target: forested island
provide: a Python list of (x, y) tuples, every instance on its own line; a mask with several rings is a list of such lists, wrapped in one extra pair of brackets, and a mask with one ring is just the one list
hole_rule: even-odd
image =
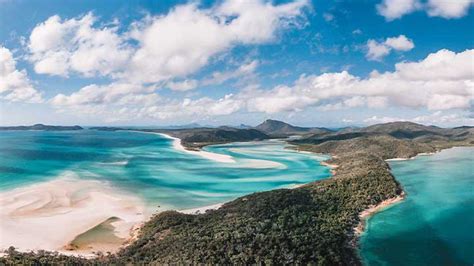
[[(325, 162), (333, 167), (333, 177), (310, 183), (294, 189), (281, 189), (256, 193), (235, 199), (216, 210), (210, 210), (203, 214), (194, 215), (171, 211), (162, 212), (155, 215), (142, 226), (136, 239), (115, 254), (102, 254), (90, 259), (43, 251), (24, 253), (9, 249), (5, 257), (0, 258), (0, 264), (117, 264), (121, 265), (134, 263), (147, 264), (283, 264), (356, 265), (361, 264), (357, 251), (357, 229), (361, 222), (361, 213), (388, 200), (403, 196), (403, 189), (391, 173), (386, 159), (397, 158), (409, 158), (421, 153), (431, 153), (454, 146), (474, 146), (474, 127), (461, 127), (448, 129), (405, 122), (386, 123), (362, 128), (348, 128), (338, 130), (296, 127), (279, 121), (269, 120), (254, 128), (237, 129), (228, 127), (181, 129), (137, 129), (146, 132), (165, 133), (181, 139), (183, 145), (191, 149), (197, 149), (206, 145), (240, 141), (250, 141), (299, 135), (299, 139), (288, 138), (292, 148), (302, 151), (329, 154), (333, 157)], [(93, 130), (138, 130), (126, 128), (108, 128), (100, 127)]]

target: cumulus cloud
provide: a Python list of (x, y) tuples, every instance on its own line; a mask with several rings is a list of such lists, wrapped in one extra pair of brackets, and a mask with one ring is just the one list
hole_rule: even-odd
[(427, 12), (429, 16), (436, 16), (446, 18), (448, 19), (453, 18), (459, 18), (465, 16), (470, 8), (474, 4), (474, 0), (458, 0), (454, 1), (438, 0), (429, 0), (427, 4)]
[(392, 72), (379, 73), (375, 71), (367, 78), (362, 78), (352, 75), (346, 71), (335, 73), (327, 73), (320, 75), (301, 76), (292, 87), (284, 86), (278, 86), (271, 90), (255, 90), (248, 98), (249, 109), (267, 113), (276, 113), (286, 111), (298, 111), (310, 106), (321, 106), (322, 108), (333, 109), (347, 108), (364, 105), (372, 108), (392, 105), (413, 108), (426, 108), (430, 110), (469, 109), (474, 98), (474, 76), (472, 63), (474, 55), (474, 50), (467, 50), (458, 54), (447, 50), (441, 50), (428, 56), (423, 60), (416, 62), (404, 62), (396, 64), (396, 70)]
[(384, 16), (387, 21), (391, 21), (400, 18), (405, 15), (420, 10), (424, 10), (430, 17), (440, 17), (448, 19), (459, 18), (465, 16), (474, 3), (474, 0), (429, 0), (425, 1), (417, 0), (384, 0), (376, 6), (377, 10), (380, 15)]
[(393, 49), (400, 51), (408, 51), (414, 48), (414, 44), (412, 40), (408, 39), (405, 35), (401, 35), (397, 37), (387, 38), (385, 42), (385, 45)]
[[(74, 73), (88, 77), (97, 76), (107, 76), (121, 82), (136, 83), (155, 83), (183, 79), (207, 65), (214, 56), (228, 51), (237, 45), (256, 45), (275, 41), (280, 30), (291, 27), (297, 27), (304, 24), (304, 8), (310, 5), (308, 0), (299, 0), (277, 5), (263, 0), (225, 0), (209, 8), (201, 8), (194, 2), (174, 7), (165, 15), (148, 16), (132, 23), (130, 27), (124, 31), (120, 31), (118, 23), (98, 24), (98, 18), (91, 13), (73, 19), (63, 19), (56, 15), (37, 25), (29, 36), (28, 46), (30, 54), (29, 59), (33, 63), (36, 73), (64, 76)], [(193, 84), (187, 83), (180, 88), (188, 88)], [(253, 62), (249, 67), (255, 67), (257, 62)]]
[(128, 69), (124, 74), (130, 79), (146, 82), (153, 82), (176, 77), (184, 77), (196, 71), (206, 65), (213, 56), (226, 51), (237, 45), (260, 44), (275, 40), (277, 30), (294, 24), (302, 14), (302, 8), (308, 5), (307, 1), (301, 0), (279, 5), (273, 5), (260, 1), (246, 1), (228, 0), (210, 9), (201, 9), (195, 4), (189, 4), (176, 7), (166, 15), (153, 17), (136, 24), (136, 28), (132, 35), (139, 43), (139, 49), (134, 53)]
[(366, 59), (374, 61), (380, 61), (393, 50), (400, 51), (408, 51), (414, 48), (415, 46), (412, 40), (408, 39), (405, 35), (399, 35), (401, 36), (388, 38), (383, 42), (378, 42), (374, 40), (369, 40), (367, 43), (367, 48)]
[(377, 41), (373, 40), (369, 40), (367, 43), (367, 49), (366, 58), (373, 61), (379, 61), (384, 57), (390, 53), (390, 48), (386, 45), (383, 43), (378, 43)]
[(406, 14), (413, 12), (417, 10), (422, 6), (419, 0), (384, 0), (376, 6), (378, 13), (383, 16), (389, 21), (399, 18)]
[(91, 12), (81, 17), (65, 20), (56, 15), (37, 25), (33, 30), (29, 38), (28, 46), (30, 53), (30, 61), (34, 63), (34, 68), (37, 73), (63, 76), (67, 76), (72, 72), (78, 73), (85, 76), (105, 75), (109, 75), (123, 68), (130, 57), (132, 50), (126, 43), (124, 37), (119, 35), (117, 26), (110, 27), (97, 25), (97, 19)]
[(10, 50), (4, 47), (0, 46), (0, 98), (8, 101), (17, 102), (30, 102), (34, 103), (41, 102), (42, 100), (41, 94), (33, 87), (27, 75), (26, 70), (20, 70), (16, 69), (16, 61), (13, 57), (13, 55)]

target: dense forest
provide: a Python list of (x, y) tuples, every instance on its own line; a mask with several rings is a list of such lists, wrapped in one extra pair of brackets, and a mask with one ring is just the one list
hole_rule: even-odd
[(224, 205), (219, 209), (196, 215), (184, 214), (173, 211), (162, 212), (152, 217), (141, 229), (138, 239), (115, 254), (103, 255), (90, 259), (62, 255), (57, 253), (43, 252), (20, 253), (11, 248), (6, 256), (0, 259), (0, 264), (110, 264), (118, 265), (133, 264), (303, 264), (313, 263), (320, 265), (359, 265), (360, 260), (357, 254), (357, 237), (353, 231), (360, 221), (359, 214), (370, 206), (377, 205), (383, 201), (400, 195), (403, 190), (390, 172), (390, 168), (385, 159), (396, 157), (407, 158), (423, 152), (432, 152), (455, 145), (473, 145), (472, 129), (468, 128), (467, 134), (455, 130), (453, 137), (435, 133), (430, 136), (415, 134), (411, 138), (395, 136), (389, 132), (367, 134), (336, 140), (332, 137), (321, 142), (321, 136), (308, 136), (293, 142), (295, 149), (331, 154), (332, 158), (328, 162), (337, 166), (334, 176), (328, 179), (307, 184), (296, 189), (282, 189), (251, 194), (237, 199)]

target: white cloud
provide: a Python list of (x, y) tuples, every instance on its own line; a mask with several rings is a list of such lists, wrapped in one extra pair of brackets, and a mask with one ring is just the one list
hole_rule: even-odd
[(395, 65), (396, 70), (399, 75), (405, 79), (414, 80), (422, 80), (426, 81), (435, 80), (472, 80), (474, 73), (474, 50), (469, 50), (459, 53), (454, 52), (446, 49), (442, 49), (435, 53), (430, 54), (423, 60), (419, 62), (407, 62), (399, 63)]
[(385, 116), (383, 117), (373, 116), (363, 120), (363, 122), (369, 125), (382, 123), (386, 123), (398, 121), (406, 121), (408, 120), (400, 117), (395, 117)]
[(167, 83), (167, 87), (175, 91), (187, 91), (195, 89), (198, 85), (198, 81), (194, 79), (185, 79), (185, 80), (178, 82), (169, 82)]
[(441, 111), (437, 111), (428, 115), (424, 115), (408, 118), (397, 117), (387, 116), (374, 116), (366, 118), (362, 122), (369, 125), (375, 124), (392, 122), (399, 121), (407, 121), (429, 125), (443, 125), (447, 126), (460, 125), (474, 125), (474, 119), (467, 117), (462, 114), (456, 113), (445, 113)]
[(0, 99), (2, 99), (13, 102), (28, 102), (35, 103), (43, 101), (41, 95), (36, 89), (34, 89), (27, 75), (26, 70), (20, 70), (16, 69), (16, 61), (13, 57), (13, 55), (10, 50), (4, 47), (0, 46)]
[(385, 45), (399, 51), (408, 51), (414, 48), (414, 44), (412, 40), (408, 39), (405, 35), (401, 35), (397, 37), (388, 38), (385, 42)]
[(419, 0), (384, 0), (376, 6), (377, 10), (380, 15), (384, 16), (387, 21), (391, 21), (400, 18), (405, 15), (420, 10), (424, 10), (430, 17), (440, 17), (448, 19), (464, 17), (474, 3), (474, 0), (428, 0), (423, 2)]
[(292, 86), (280, 85), (268, 90), (261, 89), (257, 86), (249, 86), (235, 94), (229, 94), (217, 99), (206, 97), (182, 100), (163, 98), (156, 94), (156, 86), (146, 86), (129, 83), (116, 83), (102, 86), (94, 85), (87, 86), (70, 95), (58, 95), (51, 100), (52, 104), (62, 110), (69, 110), (77, 114), (84, 113), (92, 115), (124, 120), (142, 118), (162, 119), (185, 118), (205, 118), (241, 112), (257, 112), (271, 114), (286, 112), (298, 112), (310, 107), (318, 107), (323, 110), (335, 110), (343, 108), (383, 108), (392, 106), (416, 109), (439, 110), (469, 110), (474, 100), (474, 74), (471, 67), (474, 50), (457, 53), (446, 50), (440, 50), (417, 62), (404, 62), (396, 64), (395, 71), (382, 73), (374, 71), (366, 78), (357, 77), (346, 71), (316, 75), (302, 75)]
[(210, 85), (221, 84), (229, 80), (238, 78), (242, 78), (246, 79), (251, 78), (255, 76), (255, 71), (259, 65), (259, 61), (257, 60), (253, 60), (252, 62), (246, 63), (243, 64), (236, 69), (231, 71), (215, 72), (211, 74), (213, 75), (209, 78), (205, 79), (202, 81), (203, 85)]
[(470, 8), (474, 3), (474, 0), (429, 0), (427, 4), (427, 12), (429, 16), (439, 17), (448, 18), (446, 19), (455, 18), (459, 18), (465, 16), (468, 12)]
[(415, 11), (421, 7), (419, 0), (384, 0), (376, 6), (378, 13), (383, 16), (389, 21), (402, 17), (404, 15)]
[(103, 75), (109, 75), (123, 68), (131, 55), (131, 48), (125, 43), (125, 39), (117, 33), (118, 29), (116, 26), (109, 27), (105, 26), (99, 27), (94, 27), (96, 23), (97, 19), (91, 12), (81, 17), (67, 20), (63, 20), (57, 15), (51, 17), (44, 22), (37, 25), (33, 30), (30, 36), (28, 45), (30, 53), (30, 61), (34, 63), (34, 68), (37, 73), (63, 76), (67, 76), (72, 72), (78, 73), (86, 76)]
[(210, 9), (199, 9), (196, 4), (189, 4), (176, 7), (166, 15), (153, 17), (138, 24), (132, 35), (139, 43), (140, 47), (133, 56), (128, 69), (124, 74), (129, 79), (145, 82), (153, 82), (178, 77), (184, 77), (196, 71), (206, 65), (213, 56), (226, 51), (237, 45), (260, 44), (274, 41), (278, 30), (297, 23), (302, 14), (302, 8), (308, 5), (307, 1), (301, 0), (279, 5), (274, 5), (261, 1), (249, 1), (228, 0)]
[(384, 57), (390, 53), (390, 48), (383, 43), (378, 43), (377, 41), (373, 40), (369, 40), (367, 43), (367, 51), (366, 58), (373, 61), (379, 61)]
[(322, 108), (331, 109), (350, 108), (364, 104), (371, 108), (385, 107), (390, 105), (413, 108), (426, 108), (430, 110), (469, 109), (474, 98), (474, 75), (472, 66), (474, 50), (467, 50), (458, 54), (444, 49), (430, 55), (418, 62), (404, 62), (396, 65), (396, 71), (383, 73), (373, 72), (370, 77), (363, 79), (352, 75), (345, 71), (338, 73), (327, 73), (320, 75), (301, 76), (293, 87), (279, 86), (269, 91), (257, 90), (247, 96), (249, 109), (262, 112), (273, 113), (288, 111), (298, 111), (310, 106), (316, 106), (323, 103)]
[(410, 120), (417, 123), (427, 124), (450, 125), (474, 125), (474, 118), (470, 117), (467, 117), (461, 114), (457, 113), (450, 113), (446, 114), (441, 111), (437, 111), (428, 115), (418, 116)]
[[(136, 100), (135, 96), (153, 92), (156, 87), (145, 87), (139, 84), (123, 83), (114, 83), (101, 86), (94, 84), (86, 86), (68, 96), (60, 93), (51, 99), (51, 103), (56, 106), (63, 107), (72, 107), (76, 106), (118, 104), (123, 104), (125, 105), (129, 103), (127, 100), (131, 100), (134, 105)], [(140, 104), (145, 104), (148, 99), (142, 99), (145, 101)]]
[(30, 61), (33, 62), (37, 73), (65, 76), (75, 73), (88, 77), (95, 76), (108, 76), (123, 83), (156, 83), (186, 78), (208, 64), (213, 57), (226, 52), (238, 45), (256, 45), (275, 41), (281, 29), (301, 26), (304, 21), (303, 9), (311, 4), (306, 0), (297, 0), (288, 3), (276, 5), (264, 0), (226, 0), (206, 9), (200, 7), (194, 2), (174, 7), (166, 15), (147, 16), (141, 20), (133, 22), (131, 27), (124, 32), (120, 32), (116, 22), (109, 25), (100, 25), (97, 18), (91, 13), (75, 18), (65, 20), (56, 15), (37, 25), (33, 30), (29, 38)]
[(398, 37), (394, 37), (388, 38), (383, 42), (378, 42), (374, 40), (369, 40), (367, 43), (367, 50), (366, 59), (374, 61), (380, 61), (393, 50), (400, 51), (408, 51), (414, 48), (415, 46), (412, 40), (408, 39), (405, 35), (399, 35)]

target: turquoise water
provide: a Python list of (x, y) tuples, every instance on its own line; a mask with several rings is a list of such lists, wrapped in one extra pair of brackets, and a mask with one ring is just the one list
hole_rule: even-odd
[(420, 156), (413, 160), (391, 162), (392, 171), (407, 193), (406, 199), (402, 202), (381, 212), (370, 218), (367, 224), (367, 230), (361, 238), (361, 255), (367, 265), (473, 265), (474, 261), (474, 148), (452, 148), (431, 156)]
[(107, 181), (114, 186), (138, 196), (152, 209), (185, 209), (205, 206), (228, 201), (240, 196), (254, 192), (294, 186), (329, 177), (329, 168), (320, 165), (318, 160), (324, 160), (326, 157), (296, 152), (285, 148), (284, 142), (272, 141), (220, 145), (204, 148), (208, 151), (232, 155), (237, 163), (221, 163), (174, 149), (170, 140), (159, 135), (134, 132), (105, 132), (89, 130), (66, 132), (24, 131), (0, 132), (0, 190), (7, 190), (42, 181), (47, 181), (66, 176), (73, 176), (77, 178)]

